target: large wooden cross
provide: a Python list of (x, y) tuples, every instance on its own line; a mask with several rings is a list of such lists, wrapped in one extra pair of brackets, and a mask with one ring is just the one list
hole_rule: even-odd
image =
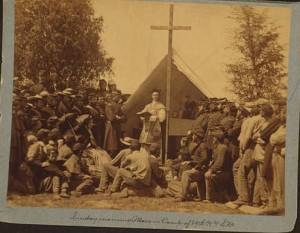
[(167, 161), (168, 151), (168, 141), (169, 127), (170, 107), (170, 102), (171, 76), (172, 56), (172, 52), (173, 32), (175, 30), (191, 30), (191, 26), (173, 26), (173, 20), (174, 8), (173, 4), (170, 5), (169, 18), (169, 25), (167, 26), (150, 26), (151, 31), (152, 30), (168, 30), (168, 51), (167, 72), (167, 83), (166, 92), (167, 90), (166, 97), (166, 107), (167, 113), (166, 120), (166, 124), (165, 147), (165, 155), (164, 153), (165, 158), (165, 162)]

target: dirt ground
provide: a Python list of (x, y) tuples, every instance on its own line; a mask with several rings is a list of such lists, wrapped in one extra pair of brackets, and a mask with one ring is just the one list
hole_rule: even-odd
[(72, 197), (68, 199), (56, 199), (50, 194), (46, 194), (28, 195), (24, 196), (16, 194), (9, 194), (7, 202), (7, 206), (26, 206), (35, 207), (58, 208), (99, 209), (122, 210), (156, 211), (175, 212), (201, 213), (228, 214), (244, 214), (239, 210), (235, 210), (231, 209), (224, 204), (218, 203), (208, 203), (189, 201), (191, 202), (175, 202), (174, 198), (167, 197), (163, 198), (147, 197), (138, 197), (116, 198), (102, 194), (98, 194), (84, 195), (80, 197)]

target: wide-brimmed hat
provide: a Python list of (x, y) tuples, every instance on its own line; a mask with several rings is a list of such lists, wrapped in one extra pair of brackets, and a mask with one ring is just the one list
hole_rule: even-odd
[(125, 138), (121, 138), (120, 141), (122, 144), (129, 146), (131, 145), (131, 141), (135, 139), (128, 137), (123, 137)]
[(139, 140), (135, 139), (132, 139), (130, 143), (131, 146), (136, 145), (140, 145)]
[(37, 95), (33, 96), (29, 96), (27, 99), (29, 100), (27, 101), (34, 101), (43, 99), (43, 97), (37, 94)]
[(46, 97), (50, 95), (48, 91), (42, 91), (39, 95), (42, 97)]
[(108, 85), (116, 85), (115, 81), (113, 79), (109, 79), (108, 81)]
[(74, 113), (68, 113), (59, 118), (59, 120), (62, 124), (63, 123), (67, 121), (72, 122), (76, 120), (77, 115)]
[(65, 90), (61, 93), (65, 96), (70, 96), (71, 98), (72, 93), (68, 91), (65, 91)]
[(75, 90), (71, 88), (67, 88), (62, 91), (64, 92), (75, 93)]
[(253, 108), (257, 106), (257, 103), (255, 102), (245, 102), (244, 107), (248, 108), (249, 109)]
[(63, 96), (65, 94), (63, 92), (59, 91), (56, 92), (52, 95), (59, 96)]
[(76, 118), (76, 122), (77, 121), (79, 125), (87, 124), (87, 123), (91, 118), (92, 120), (92, 116), (89, 114), (82, 114), (84, 115), (80, 115), (80, 116)]
[(268, 100), (263, 98), (260, 98), (256, 101), (256, 105), (260, 106), (258, 105), (264, 105), (268, 103), (269, 101)]
[(59, 121), (58, 117), (54, 116), (52, 116), (48, 118), (47, 123), (51, 123), (58, 122)]

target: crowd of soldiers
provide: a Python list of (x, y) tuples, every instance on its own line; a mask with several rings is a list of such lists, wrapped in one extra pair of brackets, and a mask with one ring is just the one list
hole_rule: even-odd
[(100, 80), (99, 88), (93, 91), (87, 90), (76, 91), (70, 88), (60, 91), (46, 90), (46, 73), (42, 70), (39, 74), (39, 83), (30, 87), (19, 88), (14, 84), (12, 119), (12, 126), (9, 186), (10, 190), (31, 194), (50, 192), (57, 198), (66, 198), (93, 193), (103, 193), (125, 197), (132, 195), (143, 195), (160, 197), (171, 196), (177, 201), (201, 201), (209, 203), (217, 201), (232, 201), (233, 206), (251, 205), (264, 209), (271, 209), (276, 212), (282, 212), (284, 208), (284, 171), (286, 120), (286, 99), (279, 99), (271, 102), (263, 98), (238, 105), (230, 102), (198, 102), (197, 107), (196, 118), (190, 131), (182, 139), (175, 159), (166, 161), (166, 166), (162, 167), (160, 163), (161, 145), (154, 143), (150, 145), (148, 150), (143, 150), (140, 140), (122, 136), (121, 124), (126, 123), (126, 118), (121, 109), (124, 100), (114, 81)]
[[(180, 201), (184, 201), (196, 198), (210, 203), (219, 198), (227, 203), (229, 207), (234, 208), (251, 205), (259, 209), (263, 213), (284, 213), (284, 187), (286, 124), (286, 98), (271, 101), (259, 97), (256, 101), (243, 103), (238, 106), (232, 103), (199, 103), (197, 117), (193, 125), (193, 129), (182, 140), (182, 148), (179, 152), (179, 159), (170, 162), (173, 179), (168, 186), (168, 191)], [(194, 186), (194, 195), (190, 196), (193, 184)]]

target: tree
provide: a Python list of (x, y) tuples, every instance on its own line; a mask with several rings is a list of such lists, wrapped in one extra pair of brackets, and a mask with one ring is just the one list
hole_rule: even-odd
[(74, 0), (70, 1), (54, 0), (16, 0), (15, 9), (15, 66), (14, 71), (16, 76), (29, 79), (35, 82), (37, 81), (37, 75), (40, 70), (45, 70), (49, 76), (48, 83), (57, 89), (61, 90), (68, 86), (77, 89), (82, 86), (86, 86), (100, 76), (112, 72), (112, 68), (113, 58), (109, 57), (103, 47), (101, 36), (103, 32), (103, 17), (95, 18), (93, 8), (90, 0)]
[(231, 86), (230, 90), (238, 96), (242, 101), (251, 101), (260, 98), (272, 99), (281, 97), (283, 91), (287, 89), (286, 82), (287, 73), (284, 64), (284, 57), (283, 52), (285, 48), (279, 42), (278, 26), (272, 20), (271, 22), (265, 9), (260, 13), (251, 6), (239, 6), (233, 8), (232, 16), (230, 18), (234, 20), (237, 26), (231, 30), (232, 40), (231, 48), (236, 55), (231, 63), (226, 65), (229, 78), (229, 82)]

